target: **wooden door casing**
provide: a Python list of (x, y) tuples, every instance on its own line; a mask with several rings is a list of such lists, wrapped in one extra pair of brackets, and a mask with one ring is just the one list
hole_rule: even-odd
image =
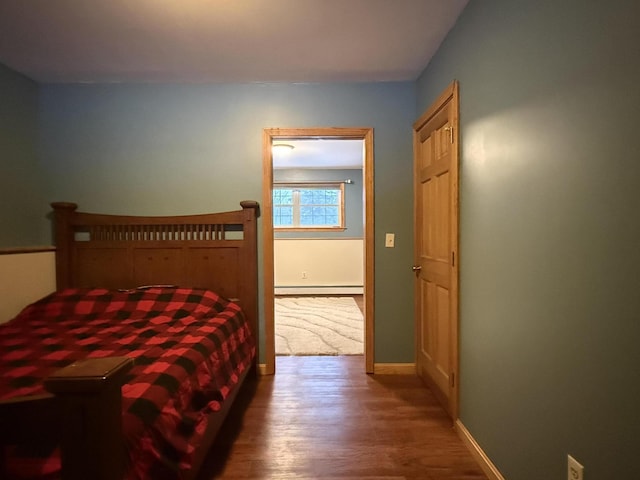
[(374, 373), (374, 325), (375, 321), (374, 300), (374, 185), (373, 127), (319, 127), (317, 128), (267, 128), (263, 130), (263, 203), (261, 204), (263, 229), (263, 275), (265, 342), (266, 364), (261, 372), (268, 375), (275, 373), (274, 291), (274, 248), (272, 211), (273, 162), (271, 146), (274, 140), (301, 139), (362, 139), (364, 146), (363, 158), (364, 225), (364, 315), (365, 322), (364, 343), (365, 373)]

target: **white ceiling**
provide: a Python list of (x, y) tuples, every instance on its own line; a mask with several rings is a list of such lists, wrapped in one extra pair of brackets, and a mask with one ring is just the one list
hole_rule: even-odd
[(40, 82), (50, 83), (103, 82), (161, 82), (165, 83), (393, 81), (415, 80), (431, 58), (469, 0), (0, 0), (0, 62)]
[(302, 139), (300, 140), (282, 140), (274, 141), (273, 144), (288, 144), (293, 146), (293, 150), (272, 150), (273, 168), (277, 169), (286, 168), (301, 168), (308, 169), (312, 168), (333, 169), (363, 169), (364, 140), (334, 139)]

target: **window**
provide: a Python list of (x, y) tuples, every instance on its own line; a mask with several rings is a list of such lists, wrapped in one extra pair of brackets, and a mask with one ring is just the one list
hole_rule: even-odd
[(273, 186), (273, 223), (275, 229), (299, 230), (334, 229), (344, 229), (344, 183), (298, 183), (294, 184), (288, 183), (280, 183)]

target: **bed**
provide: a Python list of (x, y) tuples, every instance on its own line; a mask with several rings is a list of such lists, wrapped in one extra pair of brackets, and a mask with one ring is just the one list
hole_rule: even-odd
[(117, 480), (122, 478), (193, 479), (245, 379), (256, 374), (258, 318), (257, 285), (257, 202), (241, 202), (242, 210), (200, 215), (164, 217), (137, 217), (82, 213), (71, 203), (54, 203), (57, 292), (27, 307), (16, 319), (0, 327), (0, 437), (1, 441), (0, 474), (4, 479), (16, 474), (44, 478)]

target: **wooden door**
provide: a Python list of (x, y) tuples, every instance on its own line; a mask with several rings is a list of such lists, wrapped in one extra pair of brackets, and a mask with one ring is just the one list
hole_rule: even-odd
[(415, 253), (414, 258), (415, 288), (416, 360), (417, 373), (429, 385), (453, 419), (457, 419), (458, 317), (458, 121), (458, 87), (455, 81), (425, 113), (414, 125), (414, 205)]

